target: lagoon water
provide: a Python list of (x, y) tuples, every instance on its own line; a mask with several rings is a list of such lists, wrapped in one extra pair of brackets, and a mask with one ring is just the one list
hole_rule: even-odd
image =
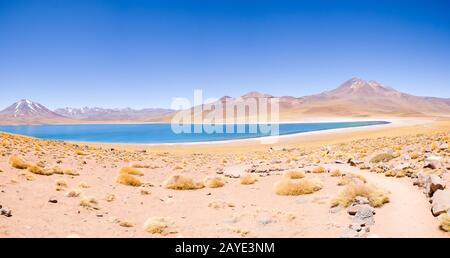
[[(216, 133), (210, 134), (205, 132), (199, 133), (184, 133), (178, 134), (173, 132), (171, 128), (171, 124), (81, 124), (79, 125), (41, 125), (19, 126), (0, 126), (0, 131), (46, 139), (57, 140), (108, 143), (133, 143), (137, 144), (150, 143), (176, 143), (201, 142), (231, 140), (260, 137), (265, 136), (270, 136), (270, 132), (268, 133), (258, 129), (258, 133), (250, 132), (249, 125), (245, 125), (245, 133), (237, 133), (237, 128), (234, 124), (235, 133), (227, 133), (224, 126), (224, 133)], [(359, 121), (357, 122), (339, 122), (317, 123), (285, 123), (279, 124), (279, 135), (284, 135), (298, 133), (341, 128), (357, 127), (384, 124), (389, 123), (382, 121)]]

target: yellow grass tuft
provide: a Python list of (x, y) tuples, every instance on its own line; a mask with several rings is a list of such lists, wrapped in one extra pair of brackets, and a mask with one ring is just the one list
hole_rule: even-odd
[(254, 175), (250, 174), (246, 174), (240, 177), (240, 183), (244, 185), (248, 185), (253, 184), (257, 181), (257, 179)]
[(316, 166), (318, 167), (314, 167), (312, 171), (312, 173), (325, 173), (326, 171), (326, 169), (325, 168), (321, 166)]
[(64, 170), (60, 167), (59, 166), (55, 166), (51, 168), (50, 171), (54, 174), (64, 174)]
[(80, 150), (76, 150), (75, 153), (76, 155), (83, 156), (87, 155), (88, 154)]
[(441, 229), (446, 232), (450, 232), (450, 215), (447, 211), (447, 213), (441, 214), (439, 217), (440, 225), (440, 229)]
[(136, 168), (132, 167), (124, 167), (120, 169), (120, 174), (125, 174), (134, 175), (143, 176), (144, 174), (144, 173)]
[(215, 176), (213, 177), (206, 177), (204, 180), (204, 185), (209, 188), (219, 188), (224, 186), (225, 185), (225, 181), (221, 177)]
[(56, 183), (56, 190), (59, 191), (63, 190), (63, 189), (68, 187), (67, 182), (61, 179), (57, 180), (56, 179), (55, 185)]
[(346, 185), (352, 183), (366, 183), (367, 181), (364, 176), (352, 174), (350, 173), (351, 174), (347, 174), (338, 180), (337, 185), (341, 186)]
[(309, 179), (305, 178), (299, 179), (287, 179), (285, 178), (280, 181), (275, 183), (274, 188), (276, 194), (281, 195), (298, 195), (309, 194), (313, 193), (322, 189), (322, 182), (317, 179)]
[(141, 185), (138, 189), (141, 195), (149, 195), (151, 193), (149, 189), (147, 188), (149, 187), (142, 186)]
[(338, 169), (336, 169), (334, 170), (330, 173), (331, 178), (332, 177), (340, 177), (342, 174), (340, 170)]
[(152, 217), (148, 219), (147, 219), (143, 226), (143, 229), (147, 232), (153, 234), (158, 234), (165, 235), (177, 233), (177, 230), (174, 228), (174, 224), (170, 218), (166, 217)]
[(30, 165), (29, 163), (17, 156), (11, 156), (9, 160), (10, 165), (14, 168), (21, 169), (27, 169)]
[(80, 182), (78, 185), (78, 187), (83, 188), (89, 188), (90, 187), (87, 183), (83, 182)]
[(107, 202), (111, 202), (115, 200), (115, 195), (113, 194), (107, 194), (105, 198), (105, 199)]
[(88, 209), (93, 209), (98, 210), (98, 203), (96, 199), (92, 197), (83, 196), (80, 200), (79, 205)]
[(291, 179), (298, 179), (306, 177), (304, 173), (300, 171), (292, 170), (293, 171), (288, 171), (283, 174), (283, 177)]
[(121, 174), (116, 178), (116, 182), (120, 184), (137, 187), (138, 186), (142, 185), (142, 182), (137, 178), (131, 175), (125, 174)]
[(360, 183), (351, 183), (346, 185), (344, 189), (334, 198), (333, 198), (331, 202), (331, 206), (334, 207), (340, 205), (344, 207), (347, 207), (353, 203), (354, 199), (358, 196), (368, 198), (369, 202), (372, 207), (380, 207), (385, 203), (389, 202), (389, 193), (373, 185)]
[(78, 189), (74, 189), (72, 190), (68, 192), (67, 192), (65, 196), (68, 197), (79, 197), (81, 193)]
[(28, 171), (35, 174), (49, 176), (53, 174), (53, 172), (49, 170), (47, 170), (40, 166), (35, 164), (30, 164), (28, 167)]
[(379, 154), (373, 157), (370, 161), (370, 163), (372, 163), (387, 162), (393, 159), (394, 157), (394, 156), (388, 153), (382, 153), (380, 154)]
[(204, 187), (204, 184), (200, 182), (196, 182), (191, 178), (185, 176), (179, 175), (174, 175), (172, 176), (171, 176), (163, 182), (163, 186), (168, 189), (181, 190), (190, 190), (199, 189)]
[(66, 175), (75, 176), (79, 176), (80, 174), (78, 172), (73, 169), (66, 169), (62, 172)]
[(414, 159), (418, 159), (419, 158), (419, 154), (417, 152), (413, 152), (409, 154), (410, 156), (410, 158), (414, 160)]

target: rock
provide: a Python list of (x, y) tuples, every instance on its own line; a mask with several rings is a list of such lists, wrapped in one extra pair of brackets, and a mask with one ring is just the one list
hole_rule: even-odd
[(432, 202), (432, 206), (431, 210), (433, 215), (435, 216), (439, 216), (441, 214), (445, 213), (449, 208), (450, 210), (450, 191), (446, 190), (437, 190), (434, 194), (431, 200)]
[(359, 160), (353, 159), (349, 159), (348, 162), (350, 165), (351, 166), (357, 166), (364, 163), (364, 162)]
[(352, 223), (356, 223), (363, 227), (372, 225), (375, 223), (373, 209), (367, 207), (363, 207), (358, 210), (353, 219)]
[(225, 177), (234, 178), (239, 178), (243, 175), (246, 174), (250, 167), (247, 165), (236, 165), (234, 166), (229, 166), (224, 168), (223, 174)]
[(12, 211), (8, 209), (3, 209), (3, 207), (0, 211), (0, 215), (6, 216), (7, 217), (11, 217), (12, 215)]
[(424, 165), (424, 168), (428, 168), (433, 169), (433, 170), (441, 167), (441, 166), (440, 162), (436, 161), (431, 161), (427, 162), (427, 160)]
[(443, 190), (445, 187), (445, 181), (438, 176), (436, 175), (431, 175), (427, 177), (425, 184), (425, 192), (428, 197), (432, 197), (435, 192), (439, 189)]
[(417, 176), (413, 182), (413, 185), (416, 185), (420, 187), (424, 187), (425, 183), (426, 183), (427, 175), (426, 175), (422, 172), (420, 172), (415, 175)]
[(446, 143), (444, 143), (439, 146), (440, 150), (445, 150), (449, 148), (449, 145)]
[(365, 204), (363, 205), (354, 205), (349, 207), (347, 211), (349, 215), (353, 216), (357, 214), (361, 209), (368, 209), (372, 211), (372, 215), (376, 214), (375, 213), (375, 209), (370, 206), (371, 205)]
[(54, 197), (50, 197), (52, 198), (49, 198), (48, 202), (52, 203), (56, 203), (59, 201)]
[(356, 196), (353, 202), (354, 205), (358, 205), (369, 204), (369, 200), (366, 198), (361, 196), (357, 196), (357, 198)]
[(345, 164), (345, 162), (341, 160), (335, 160), (334, 162), (337, 164)]

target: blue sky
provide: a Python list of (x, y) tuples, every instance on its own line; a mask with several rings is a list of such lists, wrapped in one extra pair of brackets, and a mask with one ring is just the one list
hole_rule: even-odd
[(69, 106), (132, 107), (169, 107), (172, 97), (193, 97), (193, 89), (203, 89), (206, 97), (237, 96), (253, 90), (279, 95), (303, 96), (334, 88), (351, 77), (376, 80), (402, 91), (418, 95), (450, 97), (450, 3), (446, 1), (269, 1), (262, 0), (246, 1), (205, 1), (199, 0), (187, 1), (114, 1), (86, 0), (46, 1), (0, 0), (0, 109), (21, 98), (29, 98), (52, 108)]

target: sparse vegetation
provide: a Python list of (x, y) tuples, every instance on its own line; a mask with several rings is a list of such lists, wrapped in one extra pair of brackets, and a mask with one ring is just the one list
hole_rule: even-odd
[(88, 209), (93, 209), (97, 210), (99, 209), (97, 200), (96, 199), (92, 197), (82, 196), (80, 200), (79, 205)]
[(68, 187), (67, 183), (66, 181), (62, 179), (58, 179), (58, 181), (57, 179), (55, 183), (56, 185), (56, 191), (61, 191), (66, 188)]
[(147, 219), (143, 226), (143, 229), (147, 232), (152, 234), (156, 234), (167, 235), (177, 233), (177, 231), (174, 227), (174, 224), (170, 218), (166, 217), (152, 217), (148, 219)]
[(288, 171), (283, 174), (283, 177), (291, 179), (297, 179), (304, 178), (305, 176), (305, 174), (303, 172), (294, 170), (290, 170), (292, 171)]
[(116, 177), (116, 182), (120, 184), (137, 187), (143, 184), (142, 183), (138, 178), (137, 178), (131, 175), (127, 174), (120, 174), (120, 175)]
[(143, 172), (134, 167), (124, 167), (120, 169), (120, 173), (122, 174), (126, 174), (133, 175), (143, 176), (144, 174)]
[(212, 177), (206, 177), (204, 180), (204, 186), (208, 187), (209, 188), (219, 188), (224, 186), (225, 184), (225, 182), (223, 178), (216, 176)]
[(199, 189), (204, 187), (204, 184), (200, 182), (196, 182), (191, 178), (185, 176), (179, 175), (174, 175), (172, 176), (171, 176), (163, 182), (163, 186), (168, 189), (179, 190), (190, 190)]
[(10, 165), (14, 168), (19, 169), (27, 169), (30, 165), (29, 163), (17, 156), (12, 156), (9, 161)]
[(325, 173), (327, 171), (324, 167), (320, 166), (316, 166), (318, 167), (314, 167), (312, 170), (312, 173)]
[(347, 207), (353, 203), (355, 197), (359, 196), (367, 198), (369, 202), (372, 207), (379, 207), (388, 202), (389, 202), (389, 193), (373, 185), (361, 183), (353, 183), (353, 182), (346, 185), (344, 189), (334, 198), (332, 199), (331, 203), (332, 207), (340, 205), (344, 207)]
[(330, 173), (331, 178), (332, 177), (338, 177), (342, 176), (342, 174), (340, 170), (338, 169), (336, 169), (334, 170)]
[(274, 184), (275, 193), (279, 195), (300, 195), (309, 194), (313, 193), (322, 189), (322, 182), (317, 179), (309, 179), (305, 178), (299, 179), (287, 179), (285, 178), (278, 182)]
[(250, 174), (246, 174), (240, 177), (240, 183), (244, 185), (248, 185), (253, 184), (257, 181), (257, 179), (254, 175)]
[(450, 232), (450, 215), (447, 211), (447, 213), (441, 214), (439, 217), (440, 225), (440, 229), (446, 232)]
[(382, 153), (377, 155), (375, 155), (370, 161), (370, 163), (372, 163), (387, 162), (393, 159), (394, 157), (394, 156), (388, 153)]

